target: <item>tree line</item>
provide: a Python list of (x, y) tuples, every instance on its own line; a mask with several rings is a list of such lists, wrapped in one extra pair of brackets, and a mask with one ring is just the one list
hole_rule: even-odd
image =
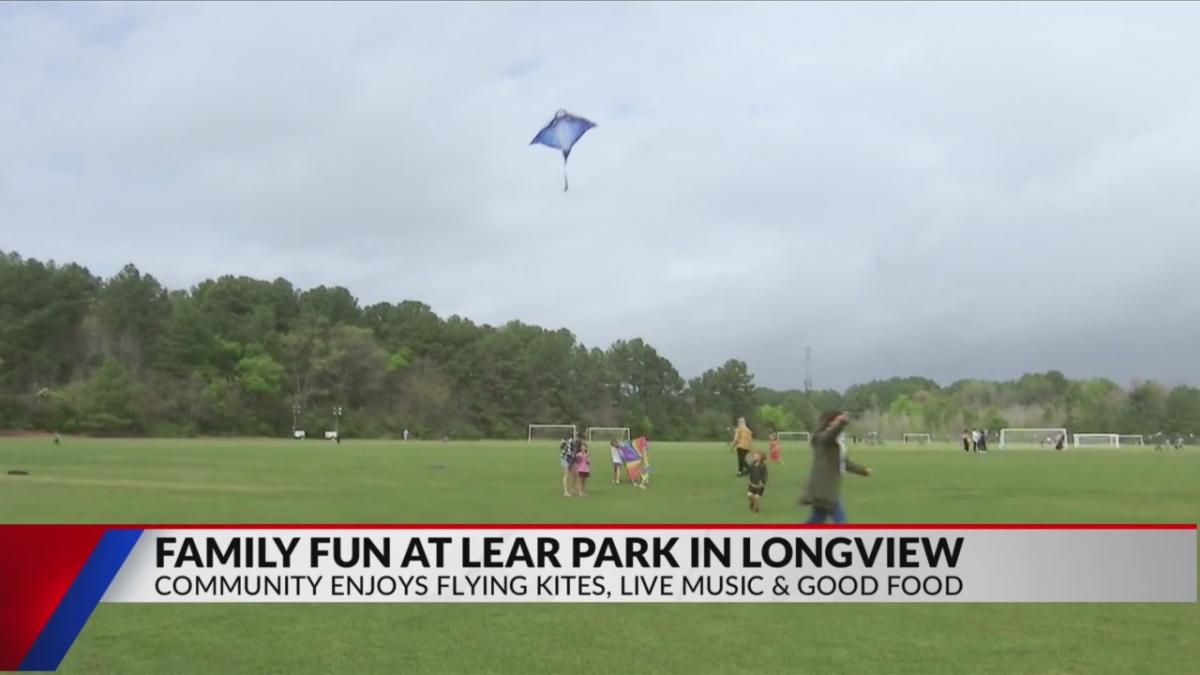
[(1056, 371), (1028, 374), (1010, 382), (964, 380), (945, 386), (922, 377), (894, 378), (851, 386), (847, 391), (782, 391), (759, 387), (744, 361), (732, 359), (686, 381), (665, 356), (641, 339), (620, 340), (604, 349), (583, 345), (568, 329), (551, 330), (515, 321), (496, 327), (458, 316), (441, 317), (420, 301), (363, 305), (345, 288), (323, 286), (302, 291), (283, 278), (267, 281), (236, 275), (206, 280), (187, 290), (170, 290), (131, 264), (106, 280), (75, 264), (55, 264), (0, 251), (0, 429), (117, 435), (289, 435), (292, 427), (315, 430), (331, 428), (333, 407), (340, 406), (342, 435), (366, 437), (398, 436), (405, 428), (418, 437), (524, 438), (528, 424), (568, 422), (586, 426), (629, 426), (634, 433), (662, 440), (725, 439), (736, 417), (746, 416), (757, 431), (809, 429), (820, 409), (845, 408), (859, 413), (853, 430), (897, 438), (902, 432), (956, 433), (965, 427), (1062, 426), (1080, 432), (1189, 434), (1200, 431), (1200, 389), (1142, 381), (1123, 387), (1107, 379), (1071, 380)]

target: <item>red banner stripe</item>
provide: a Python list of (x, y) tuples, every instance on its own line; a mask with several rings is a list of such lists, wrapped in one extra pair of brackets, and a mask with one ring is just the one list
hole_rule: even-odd
[(314, 523), (280, 523), (276, 524), (250, 523), (241, 524), (231, 523), (124, 524), (106, 526), (118, 529), (170, 530), (250, 530), (263, 529), (295, 530), (304, 529), (335, 530), (369, 530), (373, 529), (418, 530), (562, 530), (566, 529), (587, 530), (660, 530), (665, 529), (688, 530), (812, 530), (829, 529), (860, 530), (1137, 530), (1197, 530), (1197, 523), (1114, 524), (1110, 523), (1080, 523), (1076, 524), (1044, 523), (1011, 524), (995, 523), (894, 523), (876, 524), (814, 525), (790, 523), (755, 523), (481, 523), (380, 523), (376, 524)]
[(0, 671), (16, 670), (84, 565), (107, 527), (103, 525), (0, 525)]

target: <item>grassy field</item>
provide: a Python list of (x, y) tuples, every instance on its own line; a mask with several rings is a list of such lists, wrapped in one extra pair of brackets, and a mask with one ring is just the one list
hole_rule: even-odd
[[(743, 605), (245, 605), (100, 605), (62, 666), (63, 672), (736, 673), (1187, 673), (1200, 671), (1200, 605)], [(744, 480), (734, 478), (734, 460), (726, 447), (716, 444), (654, 444), (655, 484), (646, 492), (594, 479), (588, 498), (561, 497), (556, 446), (518, 443), (303, 442), (248, 440), (67, 440), (61, 448), (44, 439), (0, 439), (0, 471), (27, 469), (30, 476), (0, 476), (0, 521), (34, 523), (134, 523), (661, 522), (797, 522), (805, 515), (793, 504), (807, 470), (807, 449), (785, 446), (785, 466), (773, 468), (762, 515), (753, 517), (744, 510)], [(941, 447), (866, 448), (851, 454), (877, 471), (871, 478), (847, 477), (846, 501), (852, 522), (1197, 522), (1200, 518), (1200, 452), (1193, 450), (994, 451), (980, 457)]]

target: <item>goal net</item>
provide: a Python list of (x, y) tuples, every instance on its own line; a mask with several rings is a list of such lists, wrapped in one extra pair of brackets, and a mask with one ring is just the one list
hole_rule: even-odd
[(539, 440), (544, 441), (560, 441), (569, 436), (573, 436), (577, 433), (577, 429), (576, 425), (570, 424), (530, 424), (528, 428), (528, 438), (529, 444)]
[(1096, 433), (1082, 433), (1074, 435), (1074, 446), (1078, 448), (1085, 447), (1116, 447), (1141, 446), (1145, 444), (1143, 435), (1133, 434)]
[(796, 441), (806, 443), (811, 440), (811, 436), (809, 432), (805, 431), (782, 431), (775, 434), (780, 443)]
[(587, 431), (587, 440), (590, 444), (599, 441), (606, 443), (615, 440), (622, 442), (629, 442), (631, 439), (631, 432), (629, 427), (590, 427)]
[(1074, 447), (1078, 448), (1091, 447), (1119, 447), (1120, 443), (1120, 437), (1118, 434), (1102, 433), (1078, 433), (1074, 435)]
[(914, 443), (925, 444), (931, 442), (931, 435), (928, 433), (904, 433), (901, 440), (905, 443)]
[(1064, 446), (1068, 438), (1066, 428), (1004, 428), (1000, 432), (999, 448), (1054, 448), (1060, 436), (1064, 439)]

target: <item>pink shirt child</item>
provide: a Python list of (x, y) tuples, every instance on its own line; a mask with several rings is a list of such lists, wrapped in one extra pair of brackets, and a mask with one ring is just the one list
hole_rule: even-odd
[(585, 452), (578, 455), (577, 462), (577, 471), (580, 473), (590, 473), (590, 458), (588, 453)]

